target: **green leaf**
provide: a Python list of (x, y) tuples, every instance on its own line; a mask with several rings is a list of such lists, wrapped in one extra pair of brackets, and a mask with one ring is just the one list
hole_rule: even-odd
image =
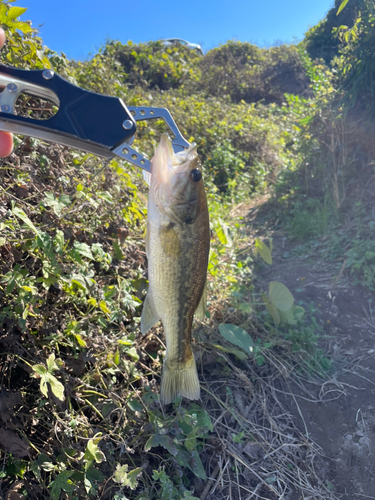
[(301, 321), (305, 313), (305, 309), (301, 306), (297, 305), (294, 309), (294, 315), (297, 321)]
[(253, 349), (253, 341), (249, 334), (242, 328), (232, 324), (219, 324), (219, 331), (223, 338), (231, 343), (236, 346), (240, 347), (247, 353), (252, 353)]
[(156, 434), (151, 436), (148, 440), (145, 445), (145, 451), (149, 451), (150, 449), (154, 447), (161, 446), (166, 449), (167, 449), (170, 454), (174, 456), (176, 456), (179, 452), (179, 451), (175, 444), (170, 436), (164, 435)]
[(41, 376), (42, 375), (43, 375), (48, 372), (45, 366), (40, 364), (36, 364), (38, 365), (33, 365), (32, 368), (34, 372)]
[(230, 347), (226, 347), (216, 344), (212, 344), (213, 346), (222, 351), (225, 352), (235, 355), (238, 359), (243, 360), (244, 360), (248, 358), (248, 356), (244, 351), (234, 348)]
[(268, 298), (265, 294), (261, 294), (263, 295), (261, 296), (269, 313), (273, 319), (276, 325), (278, 325), (280, 322), (280, 316), (278, 308), (272, 304)]
[(267, 264), (272, 265), (272, 257), (270, 248), (263, 242), (257, 238), (255, 240), (255, 246), (257, 251), (261, 257)]
[(137, 487), (138, 483), (137, 477), (142, 473), (142, 468), (137, 468), (132, 470), (128, 472), (128, 465), (126, 464), (122, 466), (119, 464), (117, 464), (115, 474), (114, 472), (113, 480), (121, 485), (126, 486), (133, 490)]
[(47, 368), (50, 373), (53, 373), (53, 371), (59, 369), (59, 368), (55, 361), (55, 357), (54, 353), (51, 353), (47, 360)]
[(232, 244), (232, 240), (229, 234), (229, 229), (225, 222), (220, 219), (219, 220), (220, 225), (215, 231), (217, 236), (219, 240), (223, 245), (227, 245), (231, 246)]
[(106, 314), (110, 315), (111, 313), (110, 309), (109, 309), (105, 300), (102, 300), (99, 304), (100, 307), (102, 311)]
[(12, 209), (12, 213), (23, 221), (36, 235), (40, 236), (40, 232), (39, 231), (34, 225), (29, 218), (25, 213), (25, 212), (17, 207), (15, 207)]
[(75, 241), (73, 247), (76, 252), (77, 252), (81, 255), (89, 259), (94, 260), (90, 247), (86, 243), (82, 243), (77, 241)]
[(85, 460), (90, 461), (95, 461), (96, 463), (100, 463), (104, 461), (105, 461), (105, 456), (103, 452), (99, 449), (98, 443), (99, 443), (101, 438), (99, 437), (100, 438), (95, 438), (88, 441), (84, 457)]
[(314, 116), (308, 116), (302, 119), (298, 122), (301, 125), (307, 125), (313, 120)]
[(51, 488), (51, 498), (54, 500), (59, 500), (60, 496), (62, 490), (68, 493), (71, 493), (77, 489), (77, 488), (72, 482), (69, 478), (73, 475), (75, 471), (62, 471), (56, 478), (56, 479), (49, 484), (48, 488)]
[(19, 30), (23, 33), (28, 33), (33, 32), (33, 29), (28, 23), (20, 21), (13, 21), (13, 22), (8, 24), (9, 27), (10, 25), (13, 29), (17, 29)]
[(128, 407), (132, 409), (130, 410), (141, 412), (139, 411), (143, 411), (144, 409), (143, 405), (136, 399), (132, 399), (134, 400), (128, 400), (127, 403)]
[(205, 471), (197, 450), (190, 451), (180, 450), (176, 457), (176, 461), (181, 465), (191, 470), (195, 475), (203, 480), (207, 478)]
[(337, 11), (336, 15), (339, 15), (343, 9), (344, 9), (347, 4), (349, 0), (343, 0), (340, 6), (339, 7), (338, 11)]
[(99, 191), (95, 194), (97, 194), (97, 196), (105, 201), (110, 204), (113, 204), (113, 198), (111, 194), (107, 191)]
[(105, 479), (103, 475), (97, 468), (93, 467), (92, 462), (90, 462), (87, 467), (85, 467), (84, 483), (85, 487), (87, 493), (91, 495), (95, 495), (96, 491), (95, 484), (97, 482), (101, 482)]
[(271, 281), (269, 285), (269, 298), (272, 304), (280, 310), (283, 311), (288, 311), (293, 305), (294, 300), (293, 296), (287, 287), (281, 283), (275, 281)]
[(131, 347), (131, 348), (126, 350), (126, 354), (131, 357), (133, 361), (137, 362), (139, 360), (139, 356), (135, 347)]
[[(49, 373), (46, 373), (42, 378), (42, 380), (45, 379), (45, 381), (49, 383), (53, 394), (55, 395), (55, 397), (62, 401), (64, 401), (65, 397), (64, 396), (64, 388), (63, 384), (59, 381), (54, 376)], [(43, 393), (47, 396), (45, 392)]]
[(17, 7), (12, 7), (8, 10), (7, 15), (8, 20), (13, 20), (20, 16), (27, 11), (27, 8)]

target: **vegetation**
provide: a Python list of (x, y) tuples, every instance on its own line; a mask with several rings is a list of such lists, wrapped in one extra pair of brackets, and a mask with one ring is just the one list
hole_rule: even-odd
[[(258, 270), (272, 264), (273, 240), (247, 227), (242, 208), (251, 198), (266, 195), (294, 239), (324, 239), (320, 249), (330, 259), (344, 260), (354, 282), (375, 289), (375, 244), (372, 234), (375, 220), (371, 204), (374, 181), (373, 103), (374, 7), (369, 0), (350, 0), (337, 17), (340, 1), (319, 25), (310, 30), (302, 44), (262, 49), (248, 43), (230, 41), (202, 56), (184, 47), (110, 41), (87, 62), (72, 61), (43, 46), (37, 32), (21, 19), (25, 9), (0, 0), (0, 21), (8, 36), (0, 61), (29, 69), (49, 67), (88, 90), (122, 97), (128, 105), (151, 105), (168, 107), (187, 140), (197, 142), (203, 163), (213, 234), (208, 274), (209, 299), (205, 322), (195, 324), (194, 337), (204, 397), (197, 403), (175, 401), (172, 408), (159, 407), (158, 390), (165, 349), (160, 325), (143, 338), (138, 330), (147, 281), (144, 237), (147, 212), (147, 189), (138, 170), (113, 159), (105, 168), (100, 158), (26, 137), (15, 137), (15, 153), (0, 162), (0, 458), (0, 493), (28, 499), (59, 498), (169, 499), (227, 498), (232, 484), (257, 498), (278, 498), (287, 491), (313, 498), (334, 499), (332, 488), (315, 473), (316, 448), (299, 433), (290, 415), (285, 412), (271, 384), (276, 380), (305, 378), (322, 381), (335, 365), (319, 344), (322, 331), (307, 304), (298, 303), (284, 284), (272, 280), (265, 285), (257, 279)], [(164, 126), (161, 121), (139, 123), (134, 147), (151, 157)], [(25, 114), (40, 112), (40, 101), (27, 98), (19, 103)], [(218, 476), (223, 489), (215, 491)]]

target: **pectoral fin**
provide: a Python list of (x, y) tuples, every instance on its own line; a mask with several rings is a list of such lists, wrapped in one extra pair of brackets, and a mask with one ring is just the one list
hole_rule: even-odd
[(203, 320), (205, 316), (206, 309), (207, 295), (207, 279), (206, 281), (202, 295), (202, 296), (199, 303), (195, 313), (195, 317), (200, 320)]
[(158, 322), (160, 318), (155, 309), (154, 303), (152, 297), (152, 292), (149, 288), (143, 307), (141, 319), (141, 330), (142, 334), (146, 334), (148, 330)]

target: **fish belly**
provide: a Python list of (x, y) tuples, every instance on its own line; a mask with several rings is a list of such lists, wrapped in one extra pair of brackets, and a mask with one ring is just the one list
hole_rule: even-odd
[(148, 239), (150, 293), (157, 316), (161, 319), (165, 330), (167, 351), (163, 369), (161, 389), (161, 400), (163, 404), (169, 404), (178, 395), (193, 399), (200, 399), (200, 388), (195, 361), (191, 346), (191, 334), (193, 317), (202, 295), (205, 286), (207, 270), (209, 239), (208, 220), (206, 227), (200, 223), (199, 216), (195, 224), (190, 224), (179, 225), (168, 221), (161, 224), (150, 224)]

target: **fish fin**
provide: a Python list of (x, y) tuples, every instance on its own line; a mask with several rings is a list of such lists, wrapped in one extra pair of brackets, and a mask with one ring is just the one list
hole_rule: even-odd
[(142, 334), (146, 334), (150, 328), (158, 322), (160, 318), (156, 311), (152, 297), (151, 291), (149, 288), (143, 307), (141, 319), (141, 330)]
[(202, 295), (200, 301), (196, 310), (195, 315), (197, 319), (202, 320), (205, 318), (206, 307), (207, 297), (207, 279), (206, 281)]
[(148, 185), (149, 187), (151, 184), (151, 172), (145, 171), (147, 170), (142, 170), (142, 175), (144, 180)]
[(177, 396), (182, 396), (191, 400), (196, 400), (200, 398), (200, 387), (195, 360), (192, 353), (191, 359), (185, 364), (178, 366), (171, 365), (167, 360), (164, 364), (161, 386), (161, 392), (160, 397), (162, 404), (167, 404), (172, 403)]

